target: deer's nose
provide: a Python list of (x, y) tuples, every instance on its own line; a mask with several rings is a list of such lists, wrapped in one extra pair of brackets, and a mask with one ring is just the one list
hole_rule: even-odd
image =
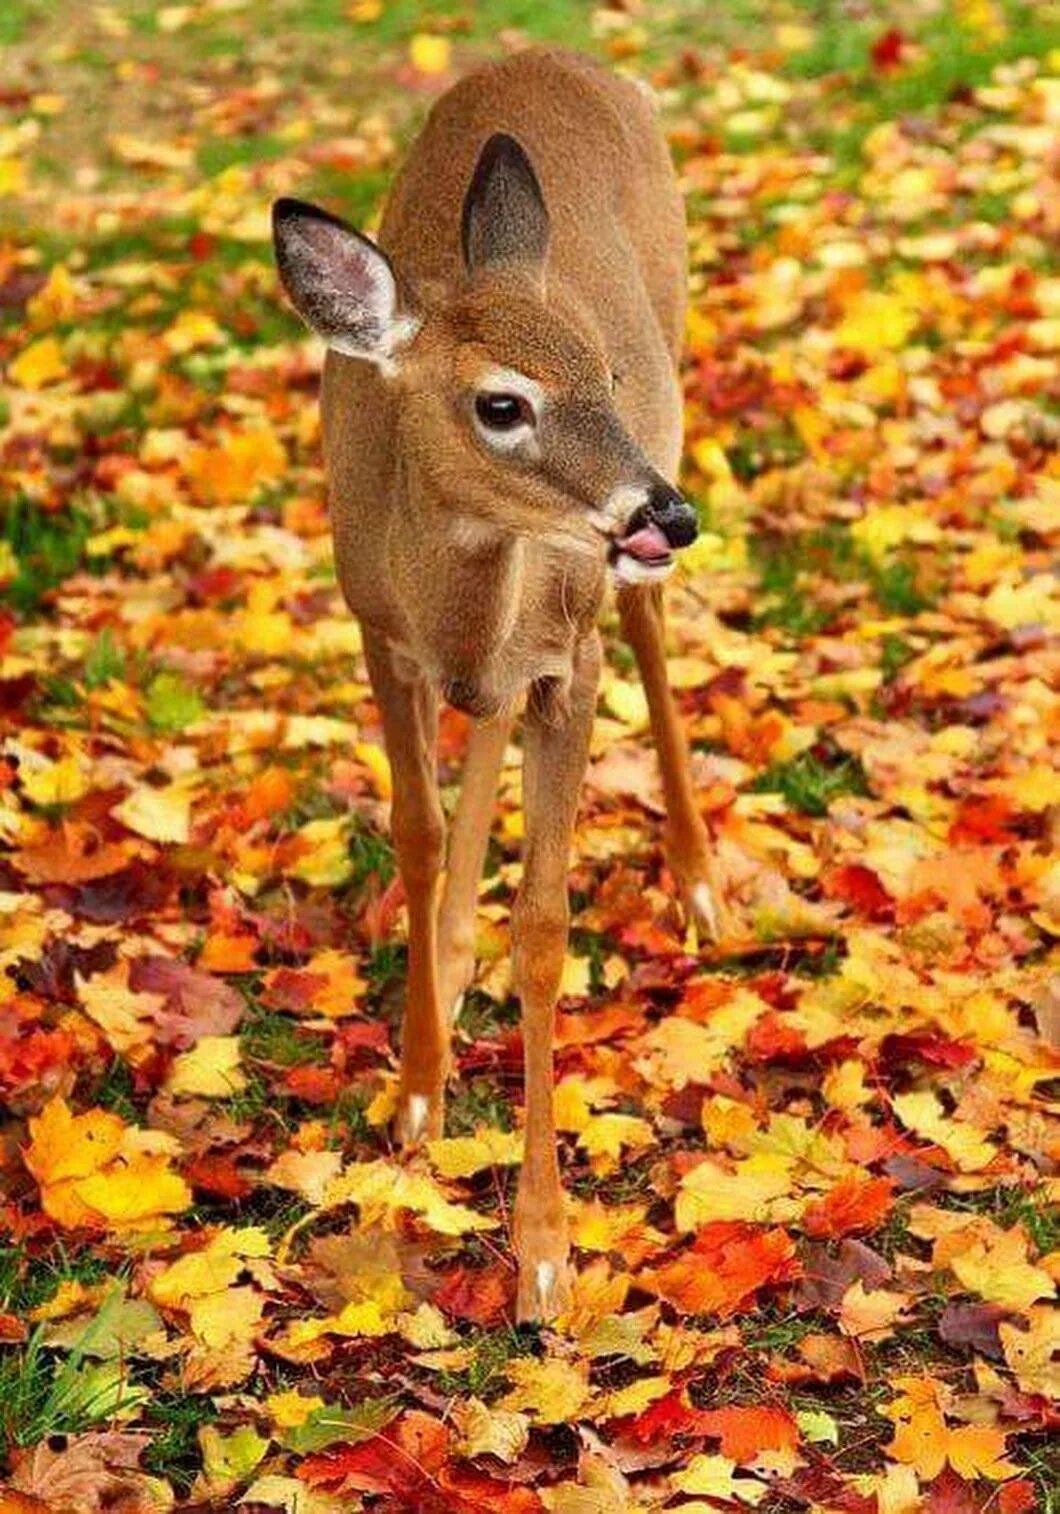
[(645, 507), (647, 518), (661, 530), (670, 546), (676, 549), (688, 547), (698, 536), (698, 520), (695, 510), (676, 489), (660, 480), (651, 487)]

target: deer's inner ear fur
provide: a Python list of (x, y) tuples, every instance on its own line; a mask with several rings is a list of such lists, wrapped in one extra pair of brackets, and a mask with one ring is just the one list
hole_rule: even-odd
[(337, 351), (388, 367), (398, 346), (416, 330), (416, 322), (398, 315), (396, 282), (391, 264), (381, 249), (346, 223), (315, 206), (292, 199), (281, 199), (273, 206), (273, 235), (276, 260), (283, 286), (303, 321)]
[(526, 153), (517, 140), (504, 132), (492, 135), (482, 149), (465, 197), (462, 218), (462, 240), (465, 263), (470, 272), (499, 262), (521, 263), (540, 270), (546, 257), (549, 234), (549, 216), (537, 176)]

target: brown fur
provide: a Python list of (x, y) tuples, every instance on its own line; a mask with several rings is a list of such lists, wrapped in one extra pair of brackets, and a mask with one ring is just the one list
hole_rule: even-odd
[[(606, 544), (590, 516), (616, 486), (673, 479), (680, 451), (681, 401), (676, 368), (683, 324), (686, 270), (683, 208), (663, 138), (642, 91), (579, 55), (535, 49), (463, 79), (437, 103), (394, 186), (378, 238), (394, 266), (400, 309), (416, 316), (420, 327), (388, 372), (331, 351), (323, 385), (324, 435), (339, 573), (347, 599), (363, 623), (369, 667), (394, 773), (394, 837), (409, 904), (410, 958), (399, 1123), (407, 1138), (440, 1132), (448, 1062), (449, 1008), (472, 977), (475, 904), (498, 770), (515, 708), (527, 694), (524, 742), (526, 830), (523, 883), (513, 916), (514, 978), (523, 1002), (527, 1097), (527, 1148), (515, 1216), (521, 1317), (553, 1314), (568, 1302), (566, 1232), (552, 1114), (552, 1025), (567, 936), (566, 876), (572, 827), (594, 711), (600, 655), (595, 623), (606, 581)], [(618, 593), (622, 619), (645, 678), (669, 807), (668, 855), (683, 887), (704, 913), (710, 860), (666, 676), (659, 590), (627, 587)], [(510, 368), (539, 382), (547, 397), (534, 466), (496, 455), (473, 433), (468, 409), (477, 379), (490, 367)], [(549, 220), (547, 257), (519, 254), (541, 232), (528, 199), (525, 231), (464, 198), (485, 144), (498, 131), (518, 139), (537, 175)], [(444, 695), (484, 720), (473, 733), (442, 893), (445, 828), (433, 771), (438, 696)], [(473, 249), (489, 253), (465, 268), (461, 223)]]

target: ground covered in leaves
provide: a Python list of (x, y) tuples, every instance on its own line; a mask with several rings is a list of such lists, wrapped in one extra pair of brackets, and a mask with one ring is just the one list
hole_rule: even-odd
[[(54, 9), (22, 0), (0, 19), (0, 356), (6, 367), (0, 676), (0, 1434), (6, 1447), (4, 1511), (164, 1511), (173, 1503), (319, 1514), (348, 1509), (573, 1514), (740, 1509), (1019, 1514), (1056, 1509), (1058, 1075), (1060, 480), (1060, 269), (1060, 37), (1055, 6), (978, 0), (816, 7), (736, 1), (709, 32), (697, 8), (284, 3), (254, 8), (234, 0)], [(672, 677), (694, 742), (697, 783), (738, 930), (709, 950), (685, 929), (661, 859), (659, 794), (641, 692), (613, 627), (572, 876), (574, 923), (555, 1062), (578, 1280), (574, 1310), (551, 1330), (515, 1329), (509, 1224), (521, 1120), (519, 1015), (508, 994), (510, 908), (519, 868), (518, 751), (506, 766), (480, 915), (480, 975), (460, 1024), (446, 1138), (404, 1162), (389, 1141), (403, 967), (403, 911), (386, 830), (390, 781), (353, 621), (343, 612), (331, 565), (314, 396), (321, 354), (280, 306), (266, 240), (268, 201), (294, 191), (369, 223), (416, 119), (457, 70), (530, 34), (582, 42), (657, 86), (689, 197), (693, 270), (686, 482), (705, 523), (671, 596)], [(466, 727), (446, 716), (441, 759), (451, 802)]]

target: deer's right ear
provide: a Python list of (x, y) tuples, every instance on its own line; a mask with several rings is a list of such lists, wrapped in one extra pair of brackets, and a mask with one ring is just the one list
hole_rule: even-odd
[(302, 319), (336, 351), (377, 364), (385, 370), (392, 365), (395, 350), (415, 332), (416, 322), (397, 313), (397, 289), (391, 264), (382, 250), (340, 219), (308, 203), (285, 197), (274, 203), (272, 217), (275, 257), (283, 286)]

